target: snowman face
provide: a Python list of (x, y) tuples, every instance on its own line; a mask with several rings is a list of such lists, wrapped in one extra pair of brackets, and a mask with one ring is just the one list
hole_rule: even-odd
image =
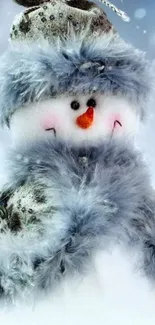
[(140, 120), (136, 114), (136, 108), (130, 105), (128, 101), (120, 96), (109, 96), (102, 94), (94, 94), (92, 95), (84, 95), (71, 97), (63, 95), (58, 98), (54, 98), (38, 103), (34, 103), (24, 108), (19, 109), (12, 117), (10, 126), (12, 135), (13, 143), (17, 144), (35, 140), (52, 137), (68, 141), (72, 141), (75, 144), (80, 144), (85, 141), (93, 143), (104, 140), (105, 138), (131, 136), (132, 138), (135, 134)]

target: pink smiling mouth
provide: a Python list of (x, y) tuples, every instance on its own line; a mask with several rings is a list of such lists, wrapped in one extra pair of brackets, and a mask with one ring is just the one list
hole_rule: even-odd
[(118, 127), (122, 127), (122, 125), (120, 121), (119, 120), (115, 120), (114, 123), (113, 129), (117, 128)]
[(120, 121), (119, 120), (115, 120), (113, 124), (112, 135), (112, 137), (115, 131), (116, 130), (121, 127), (122, 127), (122, 125)]
[(55, 128), (48, 128), (44, 130), (50, 132), (48, 131), (52, 131), (53, 132), (55, 137), (56, 137), (56, 132)]
[[(112, 135), (114, 134), (116, 128), (117, 129), (119, 128), (122, 127), (122, 125), (120, 121), (119, 120), (115, 120), (113, 124)], [(53, 132), (55, 137), (56, 137), (56, 129), (52, 127), (50, 128), (51, 127), (45, 129), (45, 131), (51, 132), (52, 131)]]

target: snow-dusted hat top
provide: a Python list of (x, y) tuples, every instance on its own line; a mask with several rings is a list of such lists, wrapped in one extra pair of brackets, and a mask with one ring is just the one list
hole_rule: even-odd
[[(13, 41), (33, 41), (41, 39), (48, 39), (51, 43), (55, 37), (63, 38), (68, 37), (73, 29), (76, 34), (80, 33), (87, 28), (87, 36), (97, 36), (103, 33), (107, 33), (111, 31), (115, 34), (116, 32), (113, 26), (102, 9), (94, 3), (86, 0), (14, 0), (19, 4), (21, 4), (30, 8), (26, 10), (22, 13), (17, 16), (12, 26), (10, 36)], [(125, 20), (129, 20), (125, 13), (116, 8), (116, 7), (107, 1), (103, 0), (98, 1), (107, 5), (120, 16)]]

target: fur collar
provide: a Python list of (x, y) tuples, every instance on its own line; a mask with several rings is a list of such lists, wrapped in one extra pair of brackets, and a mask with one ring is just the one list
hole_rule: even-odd
[[(139, 255), (143, 254), (142, 266), (149, 276), (152, 276), (152, 267), (154, 260), (149, 259), (154, 239), (153, 232), (155, 222), (154, 215), (154, 200), (148, 177), (139, 154), (130, 149), (126, 144), (108, 142), (97, 147), (76, 149), (57, 142), (40, 142), (31, 147), (12, 152), (9, 163), (11, 173), (7, 190), (16, 191), (19, 187), (32, 182), (36, 188), (43, 188), (50, 208), (53, 200), (56, 208), (54, 213), (49, 209), (47, 214), (41, 216), (42, 222), (38, 226), (30, 228), (23, 232), (12, 233), (9, 229), (0, 234), (0, 285), (2, 297), (13, 298), (17, 295), (27, 297), (32, 291), (36, 293), (40, 289), (47, 290), (57, 286), (60, 281), (76, 272), (82, 272), (89, 268), (92, 256), (102, 249), (106, 249), (112, 244), (119, 242), (126, 246), (130, 245)], [(81, 158), (85, 158), (81, 164)], [(85, 161), (87, 161), (87, 169), (85, 165)]]

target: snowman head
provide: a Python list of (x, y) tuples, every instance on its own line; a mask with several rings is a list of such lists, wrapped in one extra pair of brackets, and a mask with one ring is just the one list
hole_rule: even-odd
[(150, 91), (150, 77), (148, 65), (143, 53), (136, 50), (131, 46), (127, 45), (117, 37), (104, 34), (93, 38), (86, 38), (82, 36), (74, 37), (68, 40), (61, 41), (55, 46), (48, 44), (30, 46), (15, 48), (5, 54), (0, 64), (0, 114), (1, 122), (9, 124), (14, 144), (35, 140), (46, 137), (60, 139), (67, 141), (73, 141), (73, 143), (80, 144), (84, 141), (96, 142), (103, 140), (107, 137), (116, 137), (133, 136), (137, 129), (138, 123), (144, 119)]
[(10, 126), (13, 142), (15, 145), (38, 140), (44, 138), (51, 138), (62, 139), (78, 145), (86, 141), (92, 143), (100, 142), (106, 138), (115, 137), (113, 138), (128, 136), (132, 137), (135, 135), (139, 122), (139, 117), (136, 111), (136, 107), (134, 107), (124, 98), (120, 95), (110, 95), (95, 93), (94, 94), (70, 96), (64, 95), (29, 105), (16, 111), (13, 115), (10, 122)]

